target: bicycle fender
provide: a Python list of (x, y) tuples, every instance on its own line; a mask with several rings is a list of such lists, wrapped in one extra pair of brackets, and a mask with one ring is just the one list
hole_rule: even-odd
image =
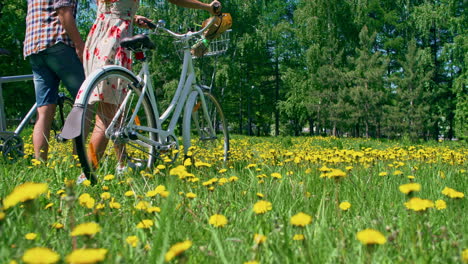
[(88, 87), (92, 84), (104, 74), (111, 71), (116, 70), (121, 70), (126, 72), (131, 75), (134, 75), (131, 71), (121, 66), (115, 65), (107, 65), (97, 69), (87, 76), (85, 80), (81, 86), (79, 90), (79, 94), (82, 91), (84, 94), (80, 96), (76, 96), (78, 97), (75, 101), (75, 105), (84, 105), (87, 95), (86, 93), (90, 93), (93, 91), (88, 91)]
[(82, 114), (84, 110), (84, 108), (82, 107), (74, 106), (71, 111), (68, 115), (61, 133), (60, 132), (60, 137), (64, 139), (72, 139), (77, 137), (81, 134)]

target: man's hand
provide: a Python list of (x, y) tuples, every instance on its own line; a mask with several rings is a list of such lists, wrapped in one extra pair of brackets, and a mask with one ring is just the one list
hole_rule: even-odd
[(81, 37), (77, 28), (75, 19), (73, 15), (73, 11), (72, 7), (63, 7), (56, 9), (57, 14), (60, 21), (67, 34), (73, 42), (74, 43), (77, 54), (81, 61), (83, 61), (84, 42)]
[(75, 50), (81, 62), (83, 63), (83, 58), (85, 43), (82, 41), (78, 43), (74, 43), (75, 45)]

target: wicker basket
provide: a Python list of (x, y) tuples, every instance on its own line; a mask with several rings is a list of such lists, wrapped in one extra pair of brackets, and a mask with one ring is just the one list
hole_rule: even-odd
[[(183, 51), (187, 48), (191, 48), (192, 58), (199, 58), (203, 56), (216, 56), (224, 54), (228, 50), (230, 41), (230, 34), (232, 30), (227, 30), (217, 38), (209, 41), (202, 39), (197, 39), (189, 42), (187, 47), (183, 41), (174, 41), (174, 45), (180, 58), (183, 59)], [(204, 54), (196, 56), (194, 50), (198, 45), (204, 45), (206, 50), (206, 51), (201, 53)]]

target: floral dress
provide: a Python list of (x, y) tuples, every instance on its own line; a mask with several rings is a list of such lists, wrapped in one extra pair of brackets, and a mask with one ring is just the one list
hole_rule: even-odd
[[(88, 76), (95, 70), (107, 65), (120, 65), (131, 70), (132, 60), (130, 56), (130, 52), (120, 47), (120, 43), (121, 39), (132, 35), (133, 27), (133, 18), (139, 6), (139, 0), (98, 0), (97, 18), (88, 35), (85, 46), (83, 59), (83, 63), (86, 76)], [(99, 101), (103, 101), (107, 103), (118, 104), (122, 101), (125, 90), (124, 85), (115, 80), (101, 85), (93, 91), (89, 102), (91, 103)], [(78, 100), (83, 91), (80, 89), (77, 96)]]

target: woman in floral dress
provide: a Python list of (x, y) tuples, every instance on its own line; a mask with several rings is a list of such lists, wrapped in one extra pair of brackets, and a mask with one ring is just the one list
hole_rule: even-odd
[[(120, 65), (131, 70), (132, 62), (130, 52), (120, 47), (120, 42), (123, 38), (132, 36), (134, 23), (141, 27), (147, 27), (146, 23), (152, 21), (144, 17), (135, 14), (139, 6), (139, 0), (97, 0), (98, 9), (96, 20), (89, 33), (85, 46), (83, 61), (86, 76), (88, 76), (95, 70), (101, 68), (106, 65)], [(111, 81), (102, 86), (95, 89), (90, 100), (91, 103), (100, 102), (96, 116), (96, 122), (89, 144), (92, 144), (94, 153), (88, 157), (94, 157), (98, 160), (101, 158), (106, 148), (108, 141), (105, 135), (105, 131), (117, 109), (124, 97), (124, 85), (120, 85)], [(214, 1), (209, 4), (201, 2), (197, 0), (167, 0), (170, 2), (179, 6), (189, 8), (205, 10), (215, 15), (214, 5), (220, 5), (219, 1)], [(125, 159), (125, 151), (117, 146), (115, 147), (119, 162), (118, 171), (125, 169), (126, 164)], [(83, 91), (80, 90), (76, 98), (79, 99)]]

